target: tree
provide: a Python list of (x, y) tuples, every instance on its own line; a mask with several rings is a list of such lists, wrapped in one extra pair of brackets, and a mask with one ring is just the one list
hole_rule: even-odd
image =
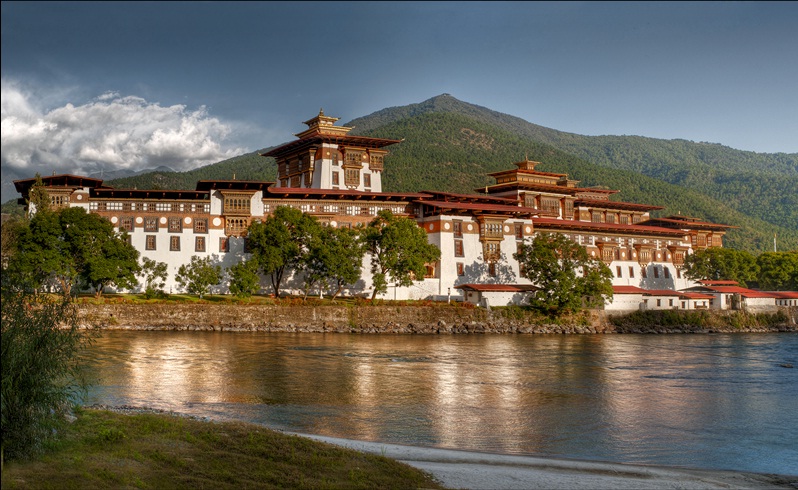
[(163, 262), (157, 262), (151, 258), (143, 257), (140, 271), (144, 278), (145, 298), (151, 298), (165, 295), (163, 289), (168, 276), (168, 265)]
[(274, 213), (261, 222), (256, 222), (249, 226), (247, 237), (252, 257), (257, 263), (264, 274), (270, 277), (275, 296), (279, 297), (280, 286), (287, 271), (298, 270), (309, 248), (312, 237), (318, 233), (321, 227), (315, 218), (289, 206), (278, 206)]
[(540, 289), (530, 301), (532, 306), (548, 313), (574, 312), (581, 308), (584, 304), (589, 307), (600, 306), (612, 298), (612, 273), (606, 264), (590, 256), (584, 248), (561, 234), (537, 233), (532, 242), (522, 244), (519, 252), (513, 255), (522, 267), (523, 275), (528, 278)]
[(794, 291), (798, 290), (798, 249), (786, 252), (767, 252), (763, 253), (757, 257), (757, 265), (759, 269), (758, 280), (758, 284), (761, 289), (768, 290), (790, 290)]
[(80, 325), (75, 307), (66, 297), (30, 296), (21, 286), (14, 287), (4, 278), (2, 289), (2, 353), (1, 426), (2, 448), (0, 459), (23, 457), (34, 452), (57, 433), (54, 429), (65, 422), (65, 417), (75, 404), (83, 384), (80, 377), (80, 350), (89, 344), (93, 337), (93, 331)]
[(685, 258), (684, 269), (685, 276), (692, 280), (729, 280), (738, 282), (742, 287), (747, 287), (747, 283), (757, 280), (758, 268), (756, 259), (750, 252), (728, 248), (712, 247), (696, 251)]
[(229, 283), (229, 289), (231, 293), (240, 298), (248, 298), (260, 289), (260, 279), (258, 275), (258, 266), (256, 260), (245, 260), (234, 265), (228, 269), (230, 278)]
[(394, 216), (388, 209), (379, 212), (377, 216), (364, 231), (364, 241), (371, 258), (371, 268), (374, 290), (372, 296), (373, 301), (378, 294), (387, 292), (388, 280), (394, 281), (400, 286), (410, 286), (415, 278), (419, 277), (423, 278), (426, 271), (426, 264), (438, 261), (440, 257), (440, 250), (434, 245), (428, 243), (426, 232), (414, 221), (408, 218)]
[(190, 263), (181, 265), (175, 278), (178, 284), (190, 294), (195, 294), (202, 298), (209, 291), (210, 287), (222, 281), (221, 266), (214, 264), (210, 257), (201, 258), (195, 255), (191, 257)]
[(312, 241), (307, 255), (300, 270), (305, 273), (306, 292), (317, 282), (332, 284), (336, 289), (332, 299), (334, 301), (346, 284), (355, 284), (361, 277), (363, 257), (366, 252), (359, 238), (358, 232), (349, 228), (341, 228), (323, 227)]

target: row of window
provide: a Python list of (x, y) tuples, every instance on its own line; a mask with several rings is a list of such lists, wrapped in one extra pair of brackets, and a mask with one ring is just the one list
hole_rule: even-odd
[[(184, 219), (180, 217), (169, 217), (167, 224), (167, 228), (170, 233), (181, 233), (183, 230)], [(159, 217), (143, 217), (143, 228), (144, 232), (157, 232), (159, 228)], [(204, 218), (198, 218), (193, 220), (193, 224), (192, 228), (194, 233), (208, 233), (208, 219)], [(119, 229), (134, 232), (134, 217), (122, 217), (119, 221)]]
[(94, 201), (90, 203), (90, 211), (115, 211), (174, 212), (210, 213), (210, 204), (194, 203), (135, 202), (116, 202)]
[[(663, 277), (667, 279), (671, 278), (670, 269), (667, 267), (663, 267)], [(656, 266), (652, 268), (654, 278), (660, 278), (660, 268)], [(634, 267), (630, 266), (628, 268), (628, 278), (634, 279), (635, 277)], [(622, 270), (622, 266), (616, 266), (616, 278), (623, 278)], [(642, 266), (641, 271), (641, 275), (644, 279), (648, 278), (647, 268)], [(681, 271), (678, 267), (676, 270), (676, 278), (681, 278)]]
[[(203, 236), (195, 237), (194, 252), (206, 252), (207, 242), (206, 237)], [(145, 250), (152, 251), (157, 249), (157, 235), (147, 235), (145, 238)], [(171, 236), (169, 239), (169, 251), (181, 251), (181, 238), (178, 236)], [(221, 237), (219, 240), (219, 252), (229, 252), (229, 237)]]

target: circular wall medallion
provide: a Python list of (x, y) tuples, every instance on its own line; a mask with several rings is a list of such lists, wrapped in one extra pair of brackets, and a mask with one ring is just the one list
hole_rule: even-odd
[(449, 223), (444, 223), (444, 228), (445, 230), (449, 230), (451, 226), (450, 225)]
[(637, 256), (636, 252), (633, 252), (632, 255), (633, 258), (636, 258)]
[(143, 218), (141, 217), (136, 217), (136, 219), (135, 220), (137, 224), (139, 224), (143, 223)]
[(428, 228), (430, 231), (434, 230), (434, 224), (432, 223), (430, 223)]
[(118, 218), (114, 216), (114, 217), (111, 218), (111, 222), (114, 224), (116, 224), (118, 222)]
[(467, 230), (470, 231), (474, 230), (473, 229), (473, 225), (472, 224), (468, 224), (467, 226)]
[(625, 258), (626, 256), (625, 252), (621, 252), (621, 258)]
[(504, 232), (509, 232), (510, 230), (509, 226), (507, 225), (505, 225), (504, 228)]
[(335, 221), (331, 221), (330, 224), (331, 227), (336, 228), (337, 226), (337, 222)]
[(76, 194), (76, 199), (78, 200), (82, 200), (83, 198), (83, 196), (79, 194), (77, 196)]
[(532, 230), (530, 226), (526, 226), (525, 229), (525, 233), (530, 234)]
[(661, 258), (661, 254), (659, 253), (658, 252), (656, 256), (659, 261)]
[(221, 219), (217, 217), (213, 219), (213, 225), (216, 226), (220, 226), (221, 224)]
[(591, 256), (595, 256), (596, 255), (595, 251), (591, 251)]
[(167, 222), (167, 218), (165, 217), (161, 217), (160, 220), (160, 224), (164, 224), (164, 226)]
[(190, 217), (185, 217), (184, 219), (184, 223), (188, 225), (191, 224), (192, 220), (192, 218)]

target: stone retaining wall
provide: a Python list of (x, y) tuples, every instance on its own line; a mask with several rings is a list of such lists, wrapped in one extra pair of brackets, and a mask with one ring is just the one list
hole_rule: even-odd
[(791, 322), (772, 327), (714, 327), (710, 329), (687, 325), (675, 327), (617, 327), (610, 323), (604, 311), (594, 310), (578, 324), (540, 324), (520, 315), (502, 311), (443, 306), (285, 306), (214, 304), (82, 304), (78, 307), (85, 324), (97, 325), (107, 329), (144, 330), (307, 332), (426, 334), (494, 333), (503, 334), (530, 333), (584, 334), (591, 333), (672, 333), (746, 332), (797, 331), (793, 313)]

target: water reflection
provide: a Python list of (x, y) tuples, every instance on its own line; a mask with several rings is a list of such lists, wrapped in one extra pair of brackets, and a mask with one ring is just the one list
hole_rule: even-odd
[(792, 474), (798, 466), (798, 423), (793, 415), (798, 402), (798, 370), (778, 368), (778, 362), (798, 363), (798, 335), (612, 336), (419, 336), (189, 332), (107, 332), (92, 349), (99, 385), (90, 392), (88, 403), (145, 405), (219, 418), (245, 419), (292, 431), (377, 441), (511, 453), (540, 454), (579, 458), (749, 470)]

